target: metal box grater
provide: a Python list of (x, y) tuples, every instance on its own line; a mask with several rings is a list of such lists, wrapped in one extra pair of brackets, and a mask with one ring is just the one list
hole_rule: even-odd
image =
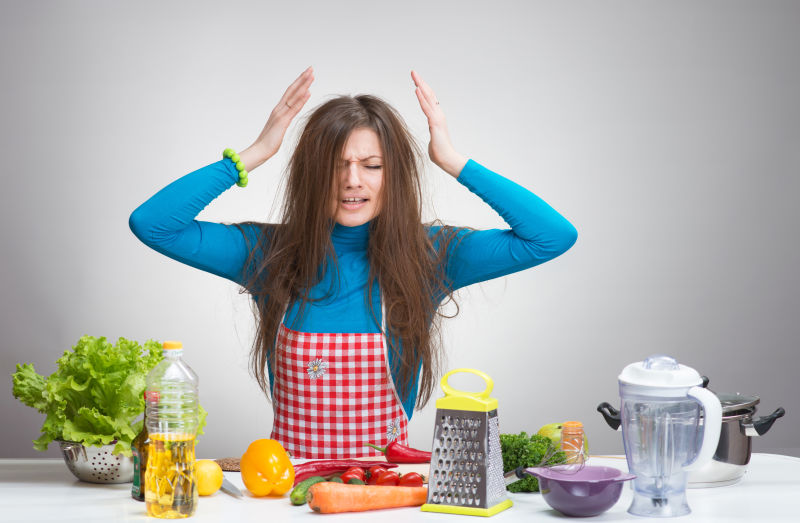
[[(442, 376), (441, 386), (446, 396), (437, 400), (436, 424), (434, 429), (427, 503), (421, 506), (423, 511), (486, 516), (491, 516), (513, 505), (506, 493), (498, 425), (497, 400), (489, 397), (493, 386), (491, 378), (483, 372), (472, 369), (455, 369)], [(455, 390), (448, 385), (447, 381), (450, 376), (459, 372), (475, 373), (486, 381), (487, 388), (478, 393)]]

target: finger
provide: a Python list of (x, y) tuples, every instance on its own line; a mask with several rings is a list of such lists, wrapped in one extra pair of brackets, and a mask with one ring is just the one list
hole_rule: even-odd
[(300, 111), (305, 104), (307, 102), (311, 95), (310, 91), (306, 91), (303, 96), (299, 99), (292, 103), (288, 114), (290, 118), (294, 118)]
[(309, 67), (287, 88), (280, 100), (279, 103), (287, 101), (300, 90), (302, 90), (304, 85), (310, 85), (310, 82), (313, 81), (313, 71), (312, 67)]
[(310, 93), (309, 88), (314, 79), (313, 74), (308, 76), (304, 82), (299, 86), (292, 95), (285, 100), (285, 103), (291, 108), (293, 108), (301, 103), (304, 103), (304, 101)]
[(412, 78), (417, 86), (419, 88), (420, 88), (423, 94), (430, 105), (438, 105), (439, 103), (434, 92), (416, 71), (412, 71)]
[(419, 87), (414, 91), (417, 97), (420, 104), (421, 108), (428, 119), (430, 121), (432, 117), (432, 108), (430, 104), (424, 96)]
[(420, 80), (421, 80), (418, 73), (416, 71), (412, 70), (411, 73), (412, 81), (414, 82), (415, 86), (419, 86)]

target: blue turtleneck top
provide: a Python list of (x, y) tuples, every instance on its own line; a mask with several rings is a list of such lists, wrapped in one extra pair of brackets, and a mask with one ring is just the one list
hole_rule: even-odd
[[(469, 159), (458, 178), (459, 182), (486, 202), (504, 219), (511, 229), (459, 230), (460, 241), (448, 253), (446, 275), (454, 290), (469, 285), (529, 268), (554, 258), (569, 249), (577, 239), (577, 231), (568, 221), (541, 199), (526, 189)], [(129, 224), (134, 234), (151, 248), (183, 263), (225, 278), (244, 286), (245, 263), (249, 254), (248, 245), (256, 245), (259, 228), (250, 225), (238, 226), (195, 220), (201, 210), (238, 180), (238, 171), (230, 160), (224, 159), (185, 175), (159, 191), (131, 214)], [(339, 263), (338, 275), (326, 270), (326, 277), (310, 291), (313, 299), (325, 296), (331, 288), (332, 278), (339, 277), (337, 292), (327, 299), (307, 304), (304, 314), (299, 315), (299, 303), (290, 304), (284, 322), (289, 329), (307, 332), (375, 333), (380, 331), (367, 306), (365, 298), (369, 273), (367, 250), (369, 238), (369, 222), (353, 228), (336, 224), (332, 233), (332, 241)], [(401, 401), (410, 420), (417, 395), (417, 379), (413, 387)], [(374, 311), (381, 311), (380, 294), (376, 283), (372, 293)], [(391, 366), (397, 355), (390, 349), (389, 360)], [(429, 233), (432, 237), (438, 228), (429, 226)], [(272, 383), (272, 369), (268, 371)], [(442, 295), (431, 299), (442, 300)]]

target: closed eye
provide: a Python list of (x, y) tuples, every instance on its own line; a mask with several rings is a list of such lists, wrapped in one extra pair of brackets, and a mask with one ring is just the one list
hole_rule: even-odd
[(383, 167), (380, 165), (367, 165), (366, 167), (369, 169), (380, 169)]

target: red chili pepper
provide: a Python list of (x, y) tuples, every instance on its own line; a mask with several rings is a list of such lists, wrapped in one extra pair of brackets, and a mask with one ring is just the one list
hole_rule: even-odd
[(386, 457), (387, 461), (394, 463), (430, 463), (431, 459), (431, 453), (424, 451), (411, 448), (401, 444), (394, 440), (385, 447), (380, 447), (370, 443), (364, 444), (382, 452)]
[(423, 486), (424, 482), (424, 478), (418, 473), (414, 472), (410, 472), (401, 475), (399, 479), (398, 486), (402, 486), (419, 487)]
[(397, 472), (391, 471), (385, 471), (379, 474), (376, 481), (375, 485), (386, 486), (397, 486), (399, 482), (399, 476)]
[(338, 472), (342, 472), (352, 467), (368, 467), (376, 465), (380, 465), (385, 469), (397, 467), (397, 465), (380, 461), (342, 460), (317, 460), (303, 463), (294, 466), (295, 472), (294, 486), (304, 479), (314, 476), (327, 476)]

